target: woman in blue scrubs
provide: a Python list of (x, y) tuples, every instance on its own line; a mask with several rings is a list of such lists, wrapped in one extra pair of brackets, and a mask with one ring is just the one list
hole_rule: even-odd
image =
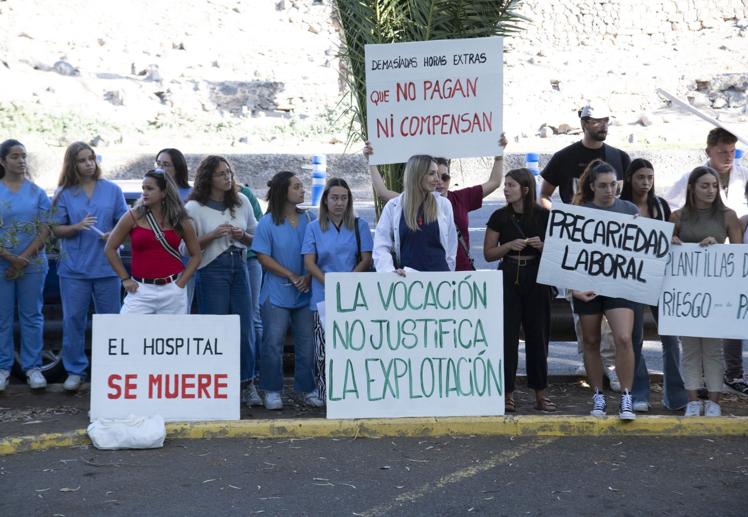
[(85, 333), (88, 321), (88, 312), (90, 304), (93, 299), (95, 312), (101, 314), (117, 314), (120, 310), (120, 280), (104, 254), (104, 246), (111, 231), (121, 216), (127, 212), (127, 206), (121, 189), (110, 181), (101, 178), (101, 172), (93, 150), (87, 143), (75, 142), (67, 148), (58, 184), (59, 188), (53, 201), (54, 234), (60, 238), (60, 257), (58, 263), (58, 272), (63, 312), (63, 363), (68, 375), (64, 385), (65, 390), (76, 391), (85, 377), (89, 362), (85, 350)]
[(320, 318), (318, 304), (324, 303), (325, 274), (335, 272), (366, 272), (370, 267), (373, 242), (369, 226), (364, 219), (356, 217), (353, 208), (353, 197), (347, 182), (340, 178), (331, 178), (327, 183), (322, 195), (319, 208), (319, 217), (307, 225), (301, 251), (304, 256), (304, 263), (312, 278), (312, 293), (310, 307), (314, 316), (314, 328), (315, 350), (314, 356), (315, 376), (319, 397), (323, 402), (326, 398), (325, 367), (325, 338), (324, 327)]
[(48, 263), (44, 247), (48, 232), (48, 220), (50, 203), (46, 193), (29, 179), (26, 149), (18, 140), (6, 140), (0, 146), (0, 393), (7, 388), (11, 369), (14, 361), (13, 320), (16, 306), (18, 310), (21, 333), (20, 362), (31, 389), (44, 389), (48, 383), (41, 372), (43, 342), (43, 287), (48, 268)]
[(291, 326), (294, 342), (294, 388), (303, 398), (305, 404), (319, 408), (325, 404), (319, 397), (313, 374), (313, 315), (309, 308), (310, 298), (310, 275), (305, 269), (301, 249), (306, 228), (312, 219), (311, 214), (297, 207), (304, 201), (304, 187), (299, 178), (291, 172), (283, 171), (275, 174), (268, 183), (268, 210), (258, 224), (252, 247), (265, 271), (260, 297), (261, 314), (263, 321), (263, 338), (259, 356), (260, 386), (265, 392), (264, 406), (270, 410), (280, 410), (283, 406), (281, 395), (283, 384), (283, 348), (287, 331)]

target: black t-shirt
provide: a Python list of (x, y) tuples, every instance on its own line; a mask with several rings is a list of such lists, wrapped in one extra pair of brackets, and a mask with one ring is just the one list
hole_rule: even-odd
[[(488, 228), (499, 233), (499, 243), (503, 244), (516, 239), (522, 239), (537, 236), (544, 240), (550, 212), (546, 209), (538, 205), (536, 205), (531, 216), (515, 213), (510, 204), (495, 211), (491, 216), (487, 224)], [(531, 246), (527, 246), (522, 252), (522, 256), (540, 255), (540, 252)]]
[(590, 149), (586, 147), (579, 141), (564, 148), (553, 155), (541, 174), (543, 178), (554, 186), (559, 187), (561, 199), (566, 203), (571, 203), (575, 190), (574, 180), (580, 177), (589, 163), (596, 159), (600, 159), (610, 164), (617, 172), (617, 179), (622, 181), (624, 173), (631, 161), (627, 153), (621, 150), (605, 144), (600, 149)]

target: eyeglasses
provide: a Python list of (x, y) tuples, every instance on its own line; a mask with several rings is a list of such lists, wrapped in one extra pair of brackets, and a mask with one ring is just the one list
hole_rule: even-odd
[(444, 182), (446, 182), (450, 180), (451, 178), (452, 177), (448, 174), (442, 174), (441, 176), (441, 180)]
[(232, 176), (232, 172), (230, 171), (223, 171), (221, 172), (213, 173), (213, 177), (220, 178), (231, 178)]
[(153, 165), (157, 168), (173, 168), (174, 166), (171, 162), (165, 161), (155, 161)]

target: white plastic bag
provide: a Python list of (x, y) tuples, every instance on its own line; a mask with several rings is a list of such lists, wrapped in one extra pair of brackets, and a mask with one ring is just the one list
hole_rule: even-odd
[(166, 434), (164, 419), (159, 414), (148, 417), (130, 415), (124, 418), (104, 418), (96, 420), (88, 426), (87, 432), (94, 445), (97, 449), (115, 450), (120, 449), (143, 449), (163, 447)]

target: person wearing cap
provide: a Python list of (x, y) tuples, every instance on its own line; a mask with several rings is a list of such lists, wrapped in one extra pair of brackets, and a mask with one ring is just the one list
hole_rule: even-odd
[[(542, 180), (539, 203), (546, 208), (551, 210), (552, 204), (551, 198), (558, 187), (563, 203), (571, 203), (576, 190), (578, 180), (589, 163), (596, 159), (600, 159), (614, 167), (618, 181), (622, 181), (631, 160), (628, 153), (604, 143), (607, 137), (610, 114), (603, 104), (589, 102), (578, 111), (583, 132), (583, 139), (555, 152), (541, 174)], [(614, 368), (615, 354), (612, 340), (607, 320), (603, 319), (603, 326), (601, 351), (605, 367), (604, 372), (609, 379), (611, 387), (614, 391), (620, 391), (620, 385)], [(578, 316), (573, 312), (575, 327), (578, 340), (578, 353), (582, 354), (581, 330)]]
[(555, 153), (541, 173), (543, 179), (540, 196), (540, 204), (549, 209), (552, 205), (551, 196), (559, 187), (561, 200), (565, 203), (570, 203), (576, 191), (576, 183), (588, 164), (596, 159), (602, 160), (614, 167), (619, 181), (623, 181), (624, 173), (631, 161), (628, 153), (604, 143), (608, 134), (609, 113), (602, 105), (588, 103), (579, 110), (583, 139), (568, 146)]
[[(457, 231), (458, 242), (455, 271), (469, 271), (475, 269), (470, 253), (469, 231), (468, 226), (469, 221), (468, 213), (482, 207), (482, 200), (501, 186), (503, 177), (503, 150), (507, 144), (507, 140), (503, 132), (499, 143), (501, 147), (502, 153), (494, 157), (494, 163), (488, 179), (485, 183), (456, 190), (449, 190), (451, 178), (448, 159), (436, 157), (434, 159), (437, 165), (437, 180), (436, 191), (451, 202), (453, 210), (453, 217)], [(372, 180), (373, 187), (377, 195), (384, 203), (400, 195), (388, 189), (376, 165), (370, 165), (369, 170)], [(372, 145), (367, 141), (363, 150), (363, 155), (368, 159), (374, 151)]]
[[(748, 204), (744, 195), (745, 189), (748, 182), (748, 170), (735, 161), (737, 137), (723, 128), (715, 127), (708, 133), (705, 152), (707, 156), (707, 160), (703, 165), (712, 169), (719, 175), (720, 196), (727, 208), (735, 211), (738, 218), (748, 215)], [(724, 376), (724, 383), (731, 391), (743, 395), (748, 395), (748, 383), (745, 378), (742, 363), (742, 352), (743, 348), (741, 340), (731, 339), (724, 339), (723, 351), (726, 370)], [(678, 208), (685, 206), (689, 174), (685, 173), (666, 193), (664, 197), (671, 206)]]

